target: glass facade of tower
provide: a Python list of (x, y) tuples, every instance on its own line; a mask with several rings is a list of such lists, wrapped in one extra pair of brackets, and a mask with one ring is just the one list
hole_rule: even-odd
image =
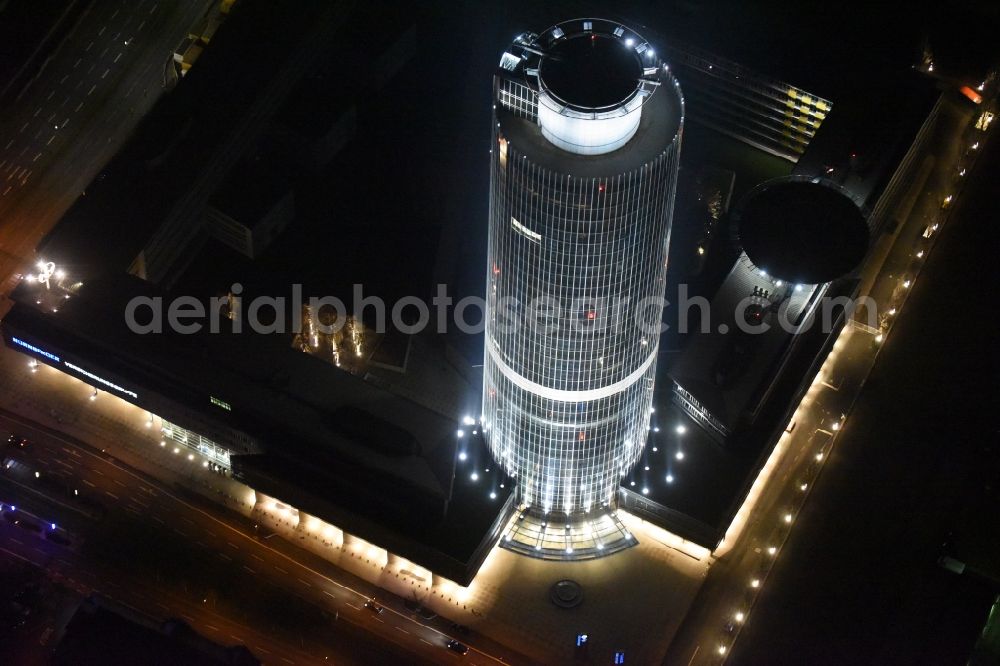
[[(639, 457), (648, 432), (681, 136), (683, 104), (679, 86), (645, 41), (619, 24), (594, 19), (565, 22), (539, 35), (521, 35), (504, 56), (495, 79), (483, 406), (484, 429), (495, 457), (515, 479), (522, 504), (545, 511), (579, 512), (613, 501), (618, 482)], [(605, 50), (620, 49), (635, 61), (634, 89), (618, 104), (589, 110), (566, 100), (573, 90), (547, 90), (545, 55), (571, 39), (608, 40)], [(539, 107), (563, 114), (560, 126), (537, 116)], [(616, 134), (622, 116), (642, 117)]]

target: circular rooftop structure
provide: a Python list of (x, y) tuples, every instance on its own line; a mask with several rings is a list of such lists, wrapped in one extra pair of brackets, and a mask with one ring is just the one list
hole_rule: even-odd
[[(663, 62), (656, 58), (655, 50), (644, 38), (620, 23), (603, 19), (587, 18), (561, 22), (538, 34), (527, 32), (517, 36), (499, 63), (505, 78), (518, 79), (537, 94), (537, 125), (547, 142), (570, 154), (591, 156), (611, 153), (625, 146), (639, 129), (644, 107), (664, 84), (675, 89), (658, 96), (675, 95), (677, 127), (683, 114), (683, 104), (678, 85)], [(508, 90), (507, 94), (517, 96), (524, 93)]]
[(581, 110), (593, 110), (611, 108), (624, 104), (640, 87), (639, 81), (644, 73), (637, 53), (617, 38), (597, 33), (581, 33), (555, 42), (540, 63), (539, 74), (543, 85), (556, 100)]
[(849, 273), (858, 266), (867, 251), (869, 240), (869, 230), (864, 214), (854, 201), (837, 184), (827, 181), (791, 177), (767, 182), (751, 191), (737, 211), (734, 221), (743, 250), (754, 265), (776, 278), (795, 283), (818, 284), (828, 282)]

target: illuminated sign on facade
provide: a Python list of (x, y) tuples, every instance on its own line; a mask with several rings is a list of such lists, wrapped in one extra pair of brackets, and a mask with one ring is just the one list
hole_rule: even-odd
[(38, 354), (56, 362), (61, 362), (60, 357), (39, 348), (16, 337), (11, 336), (12, 341), (16, 344), (34, 353)]
[(225, 410), (230, 411), (232, 409), (230, 404), (213, 396), (210, 396), (210, 403)]
[(100, 377), (69, 362), (64, 361), (64, 365), (69, 368), (109, 388), (136, 399), (138, 398), (137, 393), (122, 387), (110, 381)]

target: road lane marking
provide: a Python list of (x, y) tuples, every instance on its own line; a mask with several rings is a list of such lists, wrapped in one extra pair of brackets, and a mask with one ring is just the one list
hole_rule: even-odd
[(332, 598), (336, 599), (336, 596), (330, 592), (326, 590), (323, 590), (323, 593), (331, 597)]
[(255, 649), (265, 654), (270, 654), (272, 653), (268, 650), (258, 645), (254, 647), (256, 648)]
[(207, 628), (214, 631), (219, 631), (219, 628), (209, 624), (205, 624), (207, 625), (203, 625)]
[(361, 610), (360, 607), (357, 606), (349, 602), (345, 602), (347, 605), (355, 609), (360, 611)]
[(86, 94), (87, 96), (91, 95), (96, 88), (96, 84), (92, 85), (88, 92)]
[(410, 632), (398, 626), (395, 626), (394, 624), (394, 628), (404, 633), (409, 635), (411, 633)]
[(429, 645), (433, 646), (434, 644), (428, 641), (423, 638), (420, 638), (420, 641)]
[(182, 537), (186, 539), (189, 535), (181, 530), (177, 529), (178, 528), (173, 528), (173, 531)]
[(164, 521), (158, 517), (156, 516), (152, 516), (151, 519), (161, 524), (164, 524)]
[(93, 488), (96, 488), (96, 485), (88, 480), (84, 478), (83, 483)]
[(116, 500), (121, 499), (116, 495), (114, 494), (109, 491), (105, 491), (105, 494), (111, 497)]
[(232, 561), (232, 558), (222, 553), (218, 553), (218, 556), (223, 559), (227, 561)]
[(300, 582), (309, 587), (313, 587), (312, 583), (309, 582), (300, 578), (298, 578), (299, 582)]
[(288, 574), (288, 571), (278, 566), (274, 566), (275, 569), (283, 574)]
[(251, 553), (251, 556), (258, 560), (263, 562), (264, 560), (264, 558), (260, 556), (255, 553)]
[(245, 565), (243, 565), (243, 569), (252, 575), (256, 575), (257, 573), (256, 571)]
[(235, 549), (239, 550), (239, 546), (227, 541), (226, 544)]

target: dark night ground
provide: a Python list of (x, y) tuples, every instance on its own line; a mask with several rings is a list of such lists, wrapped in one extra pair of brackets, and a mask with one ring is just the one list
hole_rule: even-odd
[[(997, 441), (997, 273), (995, 252), (998, 246), (995, 180), (1000, 169), (1000, 143), (992, 139), (967, 189), (904, 310), (839, 441), (732, 653), (731, 664), (816, 664), (895, 663), (944, 665), (965, 663), (995, 593), (983, 582), (950, 574), (935, 565), (939, 549), (977, 475), (997, 472), (998, 461), (980, 452), (985, 443)], [(996, 521), (978, 525), (987, 534), (997, 531)]]

